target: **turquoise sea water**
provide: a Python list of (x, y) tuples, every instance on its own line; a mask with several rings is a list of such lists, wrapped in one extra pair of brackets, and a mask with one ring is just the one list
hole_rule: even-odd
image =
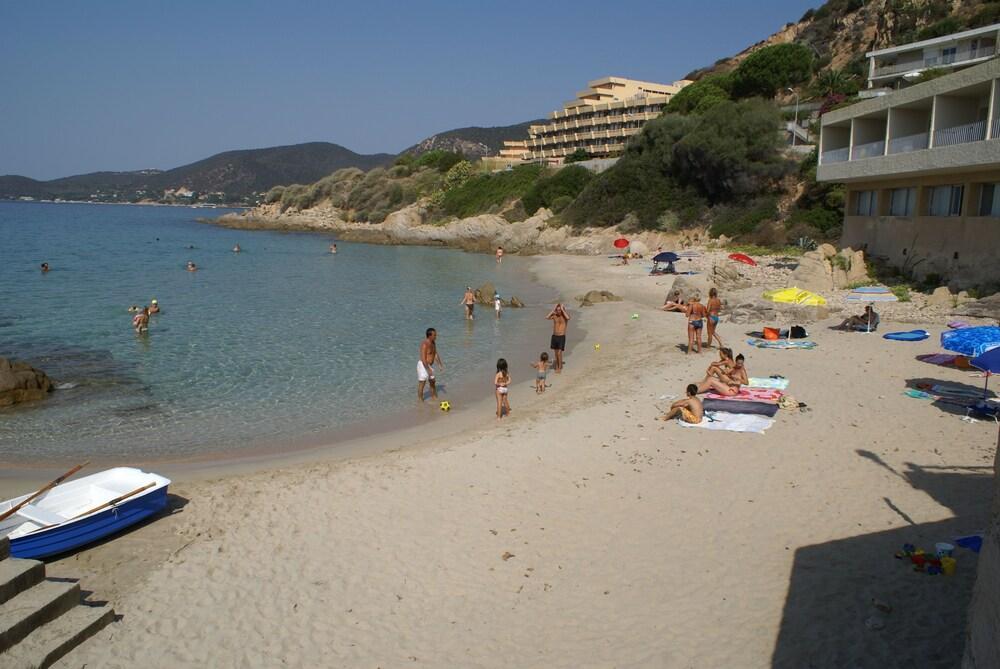
[[(416, 405), (416, 360), (425, 327), (436, 327), (447, 372), (443, 376), (449, 401), (491, 389), (496, 357), (516, 355), (527, 337), (546, 347), (543, 301), (551, 297), (546, 289), (533, 285), (524, 259), (507, 258), (499, 268), (489, 256), (435, 248), (378, 246), (338, 242), (339, 254), (327, 254), (330, 238), (322, 235), (231, 230), (196, 222), (196, 217), (221, 215), (224, 211), (166, 207), (0, 202), (0, 356), (24, 360), (46, 371), (62, 387), (41, 403), (0, 410), (0, 462), (48, 463), (83, 457), (104, 461), (193, 457), (208, 452), (232, 452), (362, 424), (376, 425), (387, 415)], [(459, 303), (465, 286), (490, 280), (504, 296), (517, 295), (530, 307), (506, 310), (499, 322), (483, 308), (472, 326), (464, 321)], [(146, 303), (156, 297), (163, 313), (152, 316), (148, 335), (135, 335), (127, 307)], [(183, 269), (188, 259), (200, 266), (196, 273)], [(51, 272), (40, 273), (40, 262), (50, 262)], [(237, 242), (244, 252), (230, 252)]]

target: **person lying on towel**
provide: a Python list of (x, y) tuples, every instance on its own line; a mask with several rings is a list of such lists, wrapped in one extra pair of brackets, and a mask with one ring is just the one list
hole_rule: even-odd
[(668, 421), (674, 418), (678, 417), (685, 422), (692, 424), (698, 424), (703, 420), (704, 412), (702, 402), (697, 398), (698, 388), (695, 384), (689, 384), (686, 389), (686, 397), (674, 402), (666, 413), (660, 416), (660, 420)]
[(871, 305), (867, 305), (863, 314), (849, 317), (842, 322), (837, 328), (844, 330), (852, 330), (874, 328), (878, 325), (880, 318), (878, 314), (874, 311)]

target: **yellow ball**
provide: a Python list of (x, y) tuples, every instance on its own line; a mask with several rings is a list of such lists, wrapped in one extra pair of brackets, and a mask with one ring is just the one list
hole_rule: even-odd
[(445, 412), (450, 411), (451, 406), (449, 402), (447, 401), (442, 401), (440, 404), (440, 409)]
[(598, 344), (594, 344), (594, 347), (595, 351), (599, 351), (601, 346), (599, 343)]

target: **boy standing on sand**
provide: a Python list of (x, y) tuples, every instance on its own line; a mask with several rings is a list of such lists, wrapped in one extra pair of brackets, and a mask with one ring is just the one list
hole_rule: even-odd
[(425, 338), (420, 345), (420, 356), (417, 367), (418, 379), (418, 397), (422, 403), (425, 399), (423, 394), (425, 383), (429, 383), (432, 399), (437, 399), (435, 374), (433, 366), (437, 361), (443, 370), (444, 364), (436, 348), (436, 329), (428, 328), (425, 333)]
[(697, 424), (702, 421), (704, 414), (702, 402), (697, 397), (698, 387), (694, 384), (689, 384), (686, 389), (686, 397), (673, 403), (669, 411), (660, 417), (660, 420), (668, 421), (678, 416), (685, 422), (692, 424)]
[(555, 359), (553, 368), (557, 374), (561, 373), (563, 365), (563, 353), (565, 349), (567, 325), (570, 317), (561, 303), (557, 303), (552, 311), (548, 314), (546, 318), (553, 321), (553, 332), (550, 343), (550, 348), (553, 350)]

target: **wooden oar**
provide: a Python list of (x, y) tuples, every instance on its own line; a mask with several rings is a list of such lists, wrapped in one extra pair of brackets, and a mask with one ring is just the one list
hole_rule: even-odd
[(115, 505), (128, 498), (144, 491), (156, 485), (156, 482), (151, 482), (130, 492), (113, 499), (85, 512), (79, 514), (65, 521), (68, 522), (96, 512)]
[(7, 511), (0, 515), (0, 522), (16, 513), (20, 509), (62, 482), (89, 464), (89, 461), (76, 466), (61, 476), (40, 489), (30, 496)]

